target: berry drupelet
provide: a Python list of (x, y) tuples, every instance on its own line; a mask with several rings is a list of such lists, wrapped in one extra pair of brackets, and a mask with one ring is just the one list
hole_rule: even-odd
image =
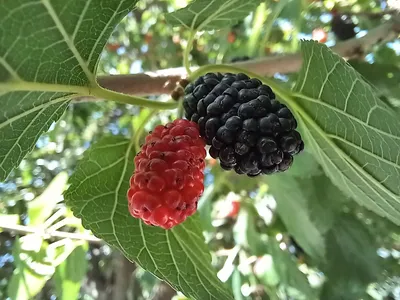
[(250, 78), (244, 74), (232, 74), (208, 73), (187, 86), (183, 103), (187, 119), (198, 123), (201, 135), (210, 146), (209, 153), (213, 158), (218, 158), (223, 169), (228, 170), (234, 169), (236, 173), (251, 176), (256, 176), (262, 174), (271, 174), (287, 170), (293, 162), (293, 156), (301, 152), (305, 148), (300, 134), (296, 131), (297, 123), (289, 108), (275, 99), (275, 95), (269, 86), (265, 85), (259, 80), (255, 78)]
[(142, 219), (146, 224), (168, 229), (183, 222), (189, 216), (193, 215), (197, 208), (197, 202), (205, 189), (203, 184), (206, 152), (204, 140), (200, 136), (197, 123), (186, 120), (178, 119), (171, 123), (157, 126), (146, 138), (145, 143), (135, 158), (135, 171), (130, 180), (130, 187), (127, 194), (130, 214), (134, 217)]

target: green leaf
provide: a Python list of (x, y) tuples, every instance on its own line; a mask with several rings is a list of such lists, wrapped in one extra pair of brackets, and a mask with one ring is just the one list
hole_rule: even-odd
[(307, 147), (311, 147), (325, 171), (334, 183), (353, 199), (378, 214), (386, 217), (396, 224), (400, 224), (400, 184), (400, 128), (398, 124), (398, 118), (388, 106), (374, 94), (373, 89), (362, 79), (360, 75), (341, 58), (324, 45), (311, 41), (302, 41), (303, 64), (298, 81), (294, 89), (296, 98), (291, 103), (307, 129), (304, 132), (308, 142)]
[(62, 200), (61, 196), (66, 186), (68, 178), (68, 174), (65, 172), (61, 172), (53, 179), (43, 193), (32, 201), (28, 203), (28, 209), (29, 225), (39, 225), (43, 223), (52, 213), (57, 203)]
[(15, 225), (19, 224), (20, 220), (20, 219), (19, 215), (15, 214), (0, 214), (0, 233), (2, 231), (1, 228), (2, 225), (1, 224), (4, 224), (9, 226), (11, 225)]
[(246, 17), (251, 12), (255, 10), (262, 1), (260, 0), (249, 1), (235, 0), (195, 0), (187, 6), (174, 12), (166, 14), (166, 21), (173, 26), (182, 26), (188, 29), (197, 31), (219, 29), (226, 27), (230, 27)]
[(135, 6), (136, 0), (65, 1), (35, 0), (18, 0), (14, 1), (2, 1), (0, 5), (0, 78), (0, 139), (2, 143), (0, 150), (0, 181), (4, 181), (12, 169), (18, 166), (25, 155), (32, 150), (40, 135), (48, 129), (52, 123), (60, 118), (73, 96), (77, 94), (89, 94), (90, 87), (97, 87), (95, 76), (98, 59), (103, 47), (116, 24)]
[(203, 194), (198, 203), (198, 208), (197, 208), (201, 222), (202, 226), (203, 231), (211, 232), (215, 231), (215, 229), (212, 225), (212, 201), (214, 196), (215, 186), (216, 185), (212, 184), (205, 189)]
[(20, 300), (33, 299), (35, 295), (37, 295), (54, 272), (54, 266), (53, 268), (46, 254), (47, 243), (44, 243), (42, 239), (32, 234), (15, 240), (13, 251), (14, 263), (16, 268), (15, 269), (8, 285), (7, 290), (9, 297), (13, 300)]
[(299, 155), (294, 159), (293, 164), (285, 173), (292, 176), (302, 178), (310, 178), (310, 177), (322, 174), (323, 172), (313, 154), (307, 151), (305, 151), (300, 155)]
[(277, 212), (290, 234), (305, 251), (308, 255), (317, 260), (322, 261), (326, 254), (324, 234), (332, 227), (337, 214), (337, 211), (340, 207), (342, 194), (337, 189), (324, 175), (316, 176), (305, 179), (297, 179), (288, 174), (283, 173), (272, 176), (267, 180), (270, 187), (270, 191), (277, 201)]
[(124, 255), (158, 277), (170, 283), (172, 287), (193, 299), (232, 299), (231, 295), (217, 278), (211, 264), (211, 256), (203, 238), (198, 215), (192, 217), (179, 226), (167, 231), (157, 227), (147, 226), (141, 221), (132, 217), (129, 212), (126, 194), (129, 187), (129, 181), (134, 169), (134, 157), (133, 142), (120, 137), (106, 137), (100, 141), (87, 151), (70, 180), (71, 185), (65, 194), (66, 201), (76, 216), (81, 218), (85, 228), (92, 230), (95, 235), (121, 250)]
[(297, 21), (299, 18), (301, 14), (302, 8), (302, 0), (290, 0), (286, 6), (285, 4), (285, 6), (279, 16), (279, 17), (293, 21)]
[(399, 86), (400, 78), (400, 68), (392, 64), (382, 64), (374, 63), (372, 64), (358, 60), (349, 61), (350, 65), (366, 79), (369, 83), (373, 85), (377, 88), (376, 92), (380, 95), (386, 96), (391, 102), (397, 106), (400, 106), (400, 84)]
[(276, 270), (277, 269), (275, 265), (274, 264), (274, 260), (272, 256), (270, 255), (264, 255), (257, 260), (254, 266), (254, 272), (255, 274), (265, 286), (276, 286), (279, 284), (280, 280), (279, 276)]
[(234, 295), (234, 299), (237, 300), (244, 300), (244, 298), (241, 291), (242, 283), (242, 276), (238, 268), (236, 267), (235, 266), (232, 276), (232, 281), (231, 286), (232, 284), (232, 290)]
[(81, 287), (82, 281), (86, 275), (88, 264), (86, 257), (88, 247), (87, 242), (86, 244), (75, 248), (65, 261), (58, 266), (54, 275), (56, 292), (57, 296), (62, 300), (74, 299), (78, 299), (79, 293)]
[(338, 281), (345, 278), (349, 281), (356, 280), (365, 284), (369, 283), (376, 279), (380, 274), (381, 269), (379, 257), (376, 252), (377, 248), (376, 243), (373, 237), (364, 225), (360, 221), (349, 215), (343, 214), (336, 222), (332, 229), (327, 233), (326, 242), (328, 262), (322, 267), (327, 276), (334, 284)]
[(320, 295), (320, 299), (329, 300), (339, 300), (337, 299), (343, 300), (366, 299), (371, 299), (369, 298), (364, 298), (366, 295), (366, 285), (361, 283), (356, 279), (350, 281), (343, 278), (338, 280), (334, 282), (329, 282), (325, 283), (322, 290)]
[(311, 287), (305, 275), (301, 273), (297, 266), (295, 261), (292, 258), (289, 253), (285, 252), (281, 250), (278, 244), (275, 240), (270, 240), (269, 244), (270, 254), (272, 255), (274, 262), (273, 264), (280, 279), (281, 279), (281, 283), (293, 288), (294, 288), (303, 294), (304, 297), (298, 299), (316, 300), (315, 291)]
[(255, 214), (256, 212), (254, 208), (249, 208), (244, 205), (242, 205), (243, 208), (239, 211), (237, 219), (233, 229), (234, 238), (237, 245), (240, 245), (247, 248), (251, 254), (258, 256), (262, 255), (266, 252), (265, 249), (266, 248), (265, 244), (262, 240), (260, 234), (256, 230), (255, 223), (256, 225), (256, 218)]

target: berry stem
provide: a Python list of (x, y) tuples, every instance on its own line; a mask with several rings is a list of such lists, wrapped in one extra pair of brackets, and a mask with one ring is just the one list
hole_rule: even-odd
[(91, 89), (90, 92), (90, 96), (93, 96), (97, 98), (110, 100), (122, 103), (140, 106), (155, 109), (161, 110), (168, 109), (173, 109), (177, 107), (178, 103), (175, 101), (162, 102), (158, 101), (154, 101), (139, 97), (131, 95), (124, 94), (109, 90), (99, 86)]
[(135, 132), (134, 130), (134, 146), (137, 154), (140, 150), (140, 140), (142, 136), (146, 125), (150, 120), (157, 112), (159, 110), (153, 109), (155, 110), (151, 110), (147, 116), (145, 117), (136, 130)]
[(177, 117), (178, 119), (182, 119), (184, 115), (183, 99), (184, 98), (181, 98), (178, 103), (179, 103), (178, 106)]
[(190, 52), (192, 49), (193, 43), (196, 33), (196, 31), (195, 30), (191, 30), (190, 33), (189, 39), (188, 39), (184, 54), (183, 63), (188, 75), (191, 75), (190, 64), (189, 60)]

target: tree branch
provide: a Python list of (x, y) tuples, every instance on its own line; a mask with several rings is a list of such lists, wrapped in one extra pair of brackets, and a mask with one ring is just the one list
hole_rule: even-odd
[(113, 290), (112, 297), (113, 300), (127, 300), (128, 291), (130, 284), (132, 280), (132, 273), (136, 270), (136, 265), (128, 260), (127, 258), (118, 251), (115, 252), (114, 264), (115, 282), (113, 286)]
[[(180, 78), (185, 78), (187, 74), (184, 67), (173, 68), (139, 74), (122, 75), (100, 76), (97, 81), (102, 87), (126, 94), (133, 94), (141, 96), (169, 94), (172, 92)], [(346, 59), (358, 57), (362, 56), (370, 50), (375, 45), (395, 39), (400, 32), (400, 22), (393, 19), (371, 30), (364, 36), (360, 38), (356, 38), (341, 42), (331, 48), (336, 53)], [(234, 63), (233, 65), (264, 76), (272, 76), (276, 73), (282, 73), (284, 74), (296, 72), (300, 69), (302, 62), (301, 52), (294, 54), (275, 56)], [(193, 71), (198, 68), (192, 68)]]
[(0, 222), (0, 230), (12, 233), (25, 235), (28, 234), (35, 234), (45, 239), (55, 238), (58, 239), (63, 239), (65, 238), (73, 240), (79, 240), (86, 241), (90, 243), (98, 244), (102, 244), (103, 242), (102, 240), (88, 234), (72, 233), (60, 231), (48, 231), (40, 229), (22, 225), (8, 225)]

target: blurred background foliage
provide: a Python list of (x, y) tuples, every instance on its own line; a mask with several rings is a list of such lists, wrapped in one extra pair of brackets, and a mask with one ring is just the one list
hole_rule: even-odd
[[(295, 163), (291, 170), (283, 175), (249, 179), (222, 172), (215, 160), (209, 158), (206, 173), (206, 189), (199, 206), (205, 237), (213, 256), (213, 264), (220, 279), (231, 286), (236, 299), (307, 299), (317, 289), (321, 299), (400, 299), (400, 237), (398, 227), (350, 202), (325, 176), (311, 154), (306, 152)], [(62, 193), (67, 187), (67, 181), (85, 150), (94, 142), (106, 135), (122, 134), (130, 137), (150, 112), (146, 109), (113, 103), (83, 99), (70, 105), (60, 121), (38, 140), (35, 148), (0, 186), (0, 299), (135, 299), (184, 299), (168, 286), (86, 232), (64, 203)], [(194, 65), (220, 63), (298, 51), (299, 39), (316, 39), (331, 46), (343, 38), (334, 27), (334, 16), (345, 12), (354, 24), (354, 35), (360, 37), (383, 22), (382, 11), (390, 9), (385, 1), (355, 0), (320, 1), (316, 0), (268, 0), (238, 25), (218, 31), (204, 32), (196, 36), (191, 56)], [(187, 5), (186, 0), (143, 0), (116, 28), (103, 51), (98, 71), (100, 75), (138, 73), (182, 66), (183, 54), (189, 33), (182, 29), (173, 29), (164, 21), (163, 14)], [(400, 44), (398, 40), (374, 47), (363, 57), (350, 62), (379, 92), (381, 96), (396, 106), (399, 96)], [(177, 111), (166, 111), (154, 116), (145, 126), (148, 132), (155, 124), (175, 119)], [(293, 84), (296, 75), (276, 74), (275, 78)], [(74, 239), (66, 238), (61, 233), (75, 234)], [(169, 97), (161, 94), (152, 99)]]

